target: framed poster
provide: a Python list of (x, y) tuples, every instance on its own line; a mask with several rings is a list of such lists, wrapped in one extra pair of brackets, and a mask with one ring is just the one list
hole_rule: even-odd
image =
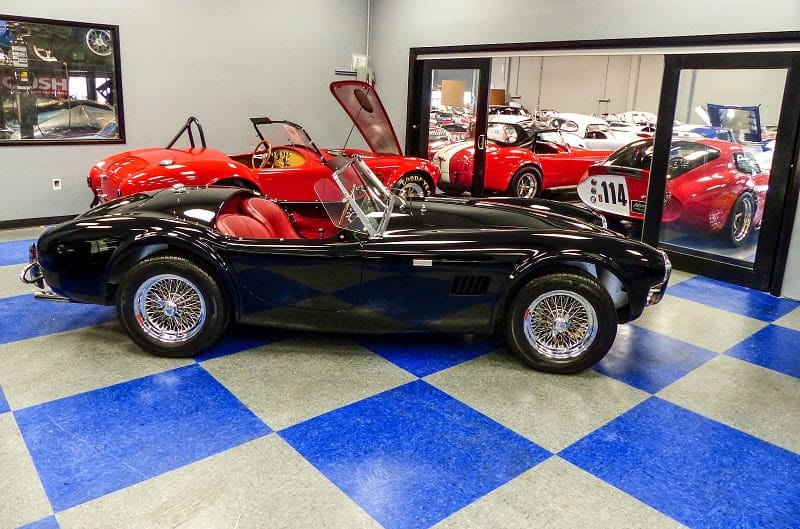
[(118, 27), (109, 25), (18, 17), (0, 14), (0, 145), (72, 144), (77, 143), (125, 143), (120, 66)]

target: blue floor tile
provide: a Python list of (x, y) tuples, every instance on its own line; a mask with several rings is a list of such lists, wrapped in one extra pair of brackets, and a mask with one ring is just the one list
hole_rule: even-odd
[(550, 453), (424, 382), (419, 380), (280, 431), (280, 435), (317, 468), (387, 529), (406, 529), (427, 528), (549, 457)]
[(775, 325), (769, 325), (725, 352), (729, 356), (743, 360), (796, 377), (800, 379), (800, 332), (790, 329)]
[(24, 240), (5, 242), (0, 242), (0, 266), (5, 266), (19, 264), (21, 270), (24, 264), (29, 263), (29, 249), (32, 244), (36, 242), (35, 238), (28, 240)]
[(46, 403), (14, 412), (16, 419), (53, 508), (57, 512), (85, 502), (270, 433), (270, 429), (200, 366), (195, 364), (186, 367)]
[(4, 298), (0, 298), (0, 344), (96, 325), (113, 320), (117, 316), (113, 307), (105, 306), (45, 301), (34, 299), (32, 290), (31, 294)]
[(602, 361), (594, 366), (594, 370), (621, 381), (644, 391), (654, 394), (714, 357), (716, 353), (634, 325), (620, 325), (618, 329), (617, 337), (610, 351)]
[(245, 325), (231, 324), (221, 339), (209, 348), (194, 357), (195, 361), (200, 362), (240, 352), (291, 337), (291, 333), (286, 331), (263, 327), (257, 327)]
[(27, 524), (18, 528), (19, 529), (61, 529), (59, 524), (54, 516), (51, 516), (28, 524)]
[(563, 451), (560, 456), (691, 528), (796, 528), (800, 526), (800, 456), (657, 398), (651, 398)]
[(6, 399), (3, 391), (1, 387), (0, 389), (0, 413), (4, 413), (10, 411), (10, 407)]
[(768, 322), (772, 322), (787, 314), (796, 308), (800, 307), (800, 302), (772, 296), (767, 293), (727, 283), (704, 277), (695, 277), (669, 286), (668, 294), (708, 305), (734, 313)]
[(398, 335), (358, 336), (358, 342), (375, 353), (418, 377), (423, 377), (487, 354), (503, 346), (493, 337), (473, 335), (443, 334), (396, 334)]

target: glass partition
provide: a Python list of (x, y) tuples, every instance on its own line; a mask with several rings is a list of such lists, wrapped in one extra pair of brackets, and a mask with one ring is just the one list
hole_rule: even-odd
[(759, 239), (759, 233), (767, 201), (775, 139), (787, 73), (787, 69), (684, 69), (680, 73), (675, 113), (676, 120), (669, 156), (659, 241), (687, 252), (703, 255), (719, 260), (731, 260), (746, 266), (753, 266)]

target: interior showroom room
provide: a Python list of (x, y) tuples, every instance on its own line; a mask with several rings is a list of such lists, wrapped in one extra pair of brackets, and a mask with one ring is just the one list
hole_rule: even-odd
[(4, 0), (0, 6), (0, 462), (0, 529), (147, 528), (692, 528), (800, 528), (800, 4), (795, 0), (749, 1), (559, 0), (327, 0), (207, 2)]

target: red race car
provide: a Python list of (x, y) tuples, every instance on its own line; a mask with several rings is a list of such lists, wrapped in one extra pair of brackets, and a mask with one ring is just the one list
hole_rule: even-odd
[[(399, 190), (407, 195), (430, 195), (435, 191), (440, 174), (438, 168), (428, 160), (403, 155), (397, 137), (381, 102), (371, 85), (358, 81), (340, 81), (331, 84), (330, 90), (361, 132), (371, 151), (352, 149), (319, 149), (301, 126), (286, 120), (274, 121), (268, 118), (250, 118), (260, 140), (253, 151), (231, 156), (206, 146), (202, 128), (196, 118), (190, 118), (166, 148), (147, 148), (120, 153), (101, 160), (90, 169), (88, 184), (95, 196), (94, 204), (143, 191), (161, 189), (175, 184), (194, 185), (232, 185), (253, 189), (278, 200), (316, 202), (313, 186), (320, 178), (331, 176), (332, 170), (325, 164), (337, 154), (360, 154), (366, 163), (388, 188)], [(175, 145), (184, 134), (189, 139), (189, 147), (180, 148)], [(199, 147), (194, 139), (199, 136)]]
[[(693, 141), (677, 139), (672, 142), (669, 161), (662, 222), (701, 230), (708, 233), (721, 235), (735, 246), (741, 245), (753, 229), (759, 227), (762, 219), (769, 175), (761, 169), (753, 157), (738, 144), (719, 140), (705, 139)], [(618, 150), (602, 163), (590, 167), (578, 186), (578, 194), (581, 200), (593, 209), (623, 219), (642, 220), (644, 216), (653, 148), (653, 138), (637, 141)]]
[[(607, 150), (591, 150), (568, 145), (559, 131), (552, 128), (545, 128), (531, 120), (513, 122), (490, 121), (487, 130), (487, 138), (484, 187), (487, 192), (507, 193), (512, 196), (528, 198), (538, 197), (543, 191), (563, 187), (574, 187), (589, 166), (606, 158), (613, 151)], [(442, 173), (439, 186), (443, 191), (459, 193), (470, 190), (472, 185), (474, 150), (472, 141), (451, 144), (436, 152), (433, 159)]]

